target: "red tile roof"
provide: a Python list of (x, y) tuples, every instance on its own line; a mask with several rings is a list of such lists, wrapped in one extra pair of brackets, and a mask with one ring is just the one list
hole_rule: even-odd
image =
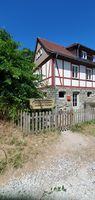
[(38, 38), (38, 40), (43, 46), (47, 51), (60, 54), (64, 56), (66, 56), (69, 57), (67, 56), (75, 58), (75, 56), (68, 50), (63, 46), (56, 44), (47, 40), (42, 38)]

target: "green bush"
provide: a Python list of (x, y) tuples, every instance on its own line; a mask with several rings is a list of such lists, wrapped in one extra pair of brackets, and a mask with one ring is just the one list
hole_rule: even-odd
[(31, 50), (27, 49), (22, 49), (20, 48), (20, 44), (13, 40), (11, 36), (6, 30), (2, 29), (0, 29), (0, 117), (3, 118), (13, 118), (17, 116), (17, 110), (19, 109), (23, 109), (21, 110), (27, 109), (27, 99), (37, 97), (35, 98), (40, 97), (40, 93), (37, 88), (38, 82), (40, 80), (38, 76), (34, 74), (34, 70), (35, 66), (33, 62), (33, 53)]

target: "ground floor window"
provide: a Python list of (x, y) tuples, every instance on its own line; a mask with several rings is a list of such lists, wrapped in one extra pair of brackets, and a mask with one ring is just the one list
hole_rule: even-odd
[(87, 92), (87, 97), (90, 97), (92, 93), (93, 92)]
[(59, 98), (64, 98), (66, 92), (64, 91), (59, 91)]
[(78, 104), (78, 99), (77, 96), (78, 98), (78, 93), (73, 93), (73, 106), (77, 106)]

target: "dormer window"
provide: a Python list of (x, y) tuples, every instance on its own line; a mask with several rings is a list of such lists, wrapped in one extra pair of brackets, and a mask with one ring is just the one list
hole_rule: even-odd
[(81, 53), (81, 58), (86, 59), (87, 59), (87, 52), (83, 51)]
[(95, 55), (93, 55), (93, 62), (95, 62)]

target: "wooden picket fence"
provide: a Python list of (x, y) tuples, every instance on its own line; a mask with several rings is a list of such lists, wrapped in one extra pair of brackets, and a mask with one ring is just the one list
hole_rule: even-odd
[(32, 112), (24, 112), (20, 111), (18, 114), (18, 118), (17, 122), (18, 126), (23, 132), (28, 134), (29, 133), (35, 133), (44, 132), (48, 130), (48, 131), (57, 130), (63, 131), (69, 129), (70, 129), (71, 126), (76, 124), (79, 123), (92, 120), (95, 119), (95, 109), (93, 108), (89, 108), (91, 109), (85, 109), (79, 110), (81, 109), (74, 111), (75, 110), (65, 111), (61, 111), (63, 110), (58, 111), (54, 110), (50, 111)]

